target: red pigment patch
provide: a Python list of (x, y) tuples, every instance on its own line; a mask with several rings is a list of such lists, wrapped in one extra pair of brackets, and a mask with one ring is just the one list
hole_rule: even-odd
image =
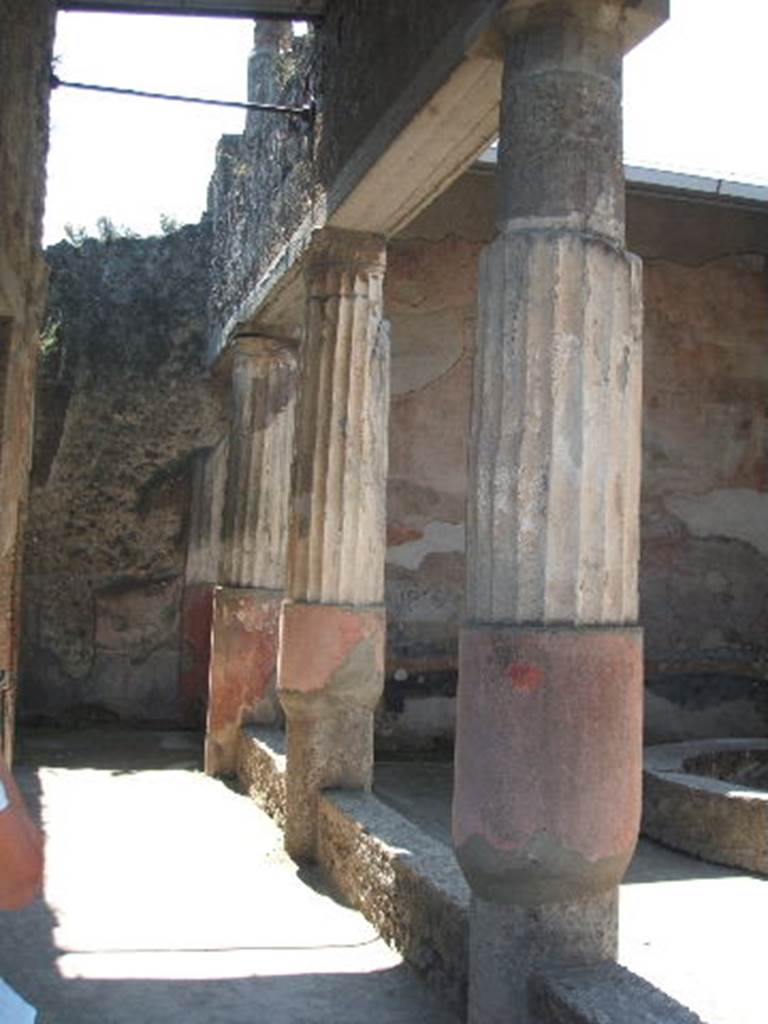
[(534, 692), (540, 685), (543, 679), (543, 671), (534, 665), (523, 663), (512, 662), (503, 673), (514, 688), (526, 692)]
[(407, 527), (397, 523), (390, 523), (387, 527), (387, 547), (393, 547), (398, 546), (423, 538), (423, 532), (417, 529)]

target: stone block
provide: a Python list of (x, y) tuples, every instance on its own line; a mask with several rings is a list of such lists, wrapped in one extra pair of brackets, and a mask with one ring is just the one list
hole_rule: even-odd
[(530, 1004), (534, 1024), (627, 1024), (630, 1020), (634, 1024), (703, 1024), (700, 1017), (659, 990), (645, 980), (616, 964), (607, 962), (588, 967), (554, 968), (539, 972), (532, 978), (529, 987)]

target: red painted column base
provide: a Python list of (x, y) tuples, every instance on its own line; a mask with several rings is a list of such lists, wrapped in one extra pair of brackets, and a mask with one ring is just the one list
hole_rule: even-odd
[(278, 693), (287, 718), (286, 753), (287, 757), (285, 849), (295, 858), (313, 860), (316, 853), (318, 793), (325, 787), (370, 789), (373, 766), (373, 713), (383, 688), (386, 618), (383, 606), (358, 607), (284, 602), (281, 621)]
[(642, 635), (638, 628), (569, 628), (470, 626), (461, 633), (453, 834), (457, 858), (472, 890), (469, 924), (469, 1024), (531, 1024), (527, 982), (538, 966), (553, 963), (589, 964), (616, 957), (618, 932), (618, 884), (631, 858), (639, 828), (641, 783)]
[(453, 830), (456, 853), (471, 888), (483, 899), (529, 906), (592, 895), (616, 885), (624, 873), (635, 846), (640, 821), (642, 750), (642, 630), (622, 627), (547, 627), (470, 626), (461, 631)]
[(181, 608), (181, 652), (179, 678), (179, 691), (182, 720), (187, 727), (200, 728), (205, 721), (208, 692), (208, 678), (209, 674), (213, 588), (212, 583), (186, 585), (183, 592)]
[(236, 771), (237, 747), (240, 728), (244, 722), (275, 723), (280, 715), (275, 694), (279, 619), (282, 594), (268, 590), (216, 587), (213, 593), (210, 676), (205, 751), (205, 769), (208, 774), (226, 774)]

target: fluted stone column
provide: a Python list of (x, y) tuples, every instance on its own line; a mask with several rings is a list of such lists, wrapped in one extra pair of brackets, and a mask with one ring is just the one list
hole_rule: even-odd
[(294, 857), (313, 858), (316, 845), (317, 793), (324, 787), (369, 788), (373, 759), (373, 712), (383, 686), (385, 623), (383, 603), (389, 378), (389, 342), (382, 320), (382, 291), (385, 262), (384, 243), (377, 237), (326, 228), (316, 234), (305, 263), (307, 296), (306, 334), (301, 351), (289, 543), (288, 598), (282, 612), (278, 689), (287, 720), (287, 805), (286, 848)]
[(592, 962), (616, 956), (617, 887), (635, 847), (640, 813), (642, 643), (636, 623), (641, 421), (641, 263), (624, 250), (624, 190), (621, 135), (621, 66), (626, 13), (624, 0), (512, 0), (502, 16), (506, 42), (500, 151), (498, 235), (482, 254), (471, 432), (467, 567), (467, 618), (461, 636), (453, 833), (457, 858), (471, 887), (469, 1021), (473, 1024), (528, 1024), (527, 983), (532, 970), (546, 962)]
[(211, 655), (205, 758), (206, 770), (212, 774), (232, 772), (236, 767), (239, 727), (245, 722), (275, 723), (279, 709), (275, 695), (279, 613), (284, 594), (290, 473), (294, 424), (296, 360), (292, 344), (264, 337), (238, 338), (231, 357), (232, 411), (220, 532), (218, 584), (213, 591)]
[(191, 500), (184, 587), (181, 610), (181, 654), (179, 679), (180, 699), (183, 718), (188, 726), (198, 728), (204, 725), (208, 700), (211, 648), (211, 630), (214, 588), (218, 578), (221, 520), (228, 454), (228, 439), (225, 435), (214, 448), (200, 453), (195, 462)]

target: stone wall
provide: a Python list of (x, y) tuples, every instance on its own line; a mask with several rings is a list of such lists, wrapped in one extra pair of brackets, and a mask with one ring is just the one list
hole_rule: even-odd
[(210, 228), (205, 221), (162, 238), (88, 241), (76, 248), (64, 242), (48, 250), (51, 278), (48, 325), (41, 368), (25, 571), (25, 617), (22, 706), (25, 716), (68, 721), (118, 718), (171, 722), (179, 718), (179, 610), (186, 545), (191, 476), (196, 453), (213, 445), (226, 429), (226, 398), (205, 372), (206, 314), (210, 249)]
[[(312, 125), (290, 116), (251, 113), (243, 136), (226, 136), (220, 144), (209, 198), (214, 222), (214, 282), (212, 300), (211, 358), (222, 348), (240, 322), (249, 322), (260, 283), (274, 272), (288, 268), (312, 226), (321, 227), (400, 130), (450, 74), (453, 65), (462, 55), (473, 26), (489, 13), (487, 0), (444, 0), (440, 3), (416, 4), (411, 0), (329, 0), (324, 18), (302, 38), (257, 24), (249, 81), (249, 99), (292, 106), (314, 100), (316, 117)], [(271, 41), (274, 55), (271, 63), (267, 55)]]
[[(234, 326), (233, 320), (244, 314), (243, 301), (310, 212), (314, 200), (315, 170), (313, 161), (315, 137), (308, 123), (297, 117), (269, 113), (249, 112), (245, 134), (223, 136), (217, 149), (215, 169), (208, 194), (213, 226), (213, 266), (210, 306), (210, 357), (220, 350)], [(293, 38), (290, 30), (260, 22), (250, 68), (260, 70), (260, 75), (249, 74), (249, 98), (253, 101), (301, 107), (314, 89), (313, 35)], [(263, 34), (267, 54), (259, 55), (259, 33)]]
[(12, 752), (13, 688), (16, 682), (20, 618), (20, 573), (31, 444), (38, 334), (45, 300), (45, 271), (40, 246), (48, 133), (48, 99), (54, 11), (48, 0), (0, 0), (0, 207), (0, 671), (3, 683), (10, 685), (2, 700), (6, 729), (4, 748), (7, 758)]
[[(647, 739), (655, 741), (701, 735), (764, 735), (768, 726), (768, 567), (766, 444), (768, 309), (768, 211), (628, 192), (629, 246), (645, 258), (644, 441), (640, 618), (646, 630)], [(458, 624), (463, 616), (465, 463), (474, 328), (477, 255), (492, 229), (492, 177), (481, 173), (466, 175), (390, 245), (385, 310), (392, 324), (393, 388), (388, 516), (387, 595), (389, 626), (386, 702), (378, 721), (381, 747), (448, 744), (452, 732)]]

